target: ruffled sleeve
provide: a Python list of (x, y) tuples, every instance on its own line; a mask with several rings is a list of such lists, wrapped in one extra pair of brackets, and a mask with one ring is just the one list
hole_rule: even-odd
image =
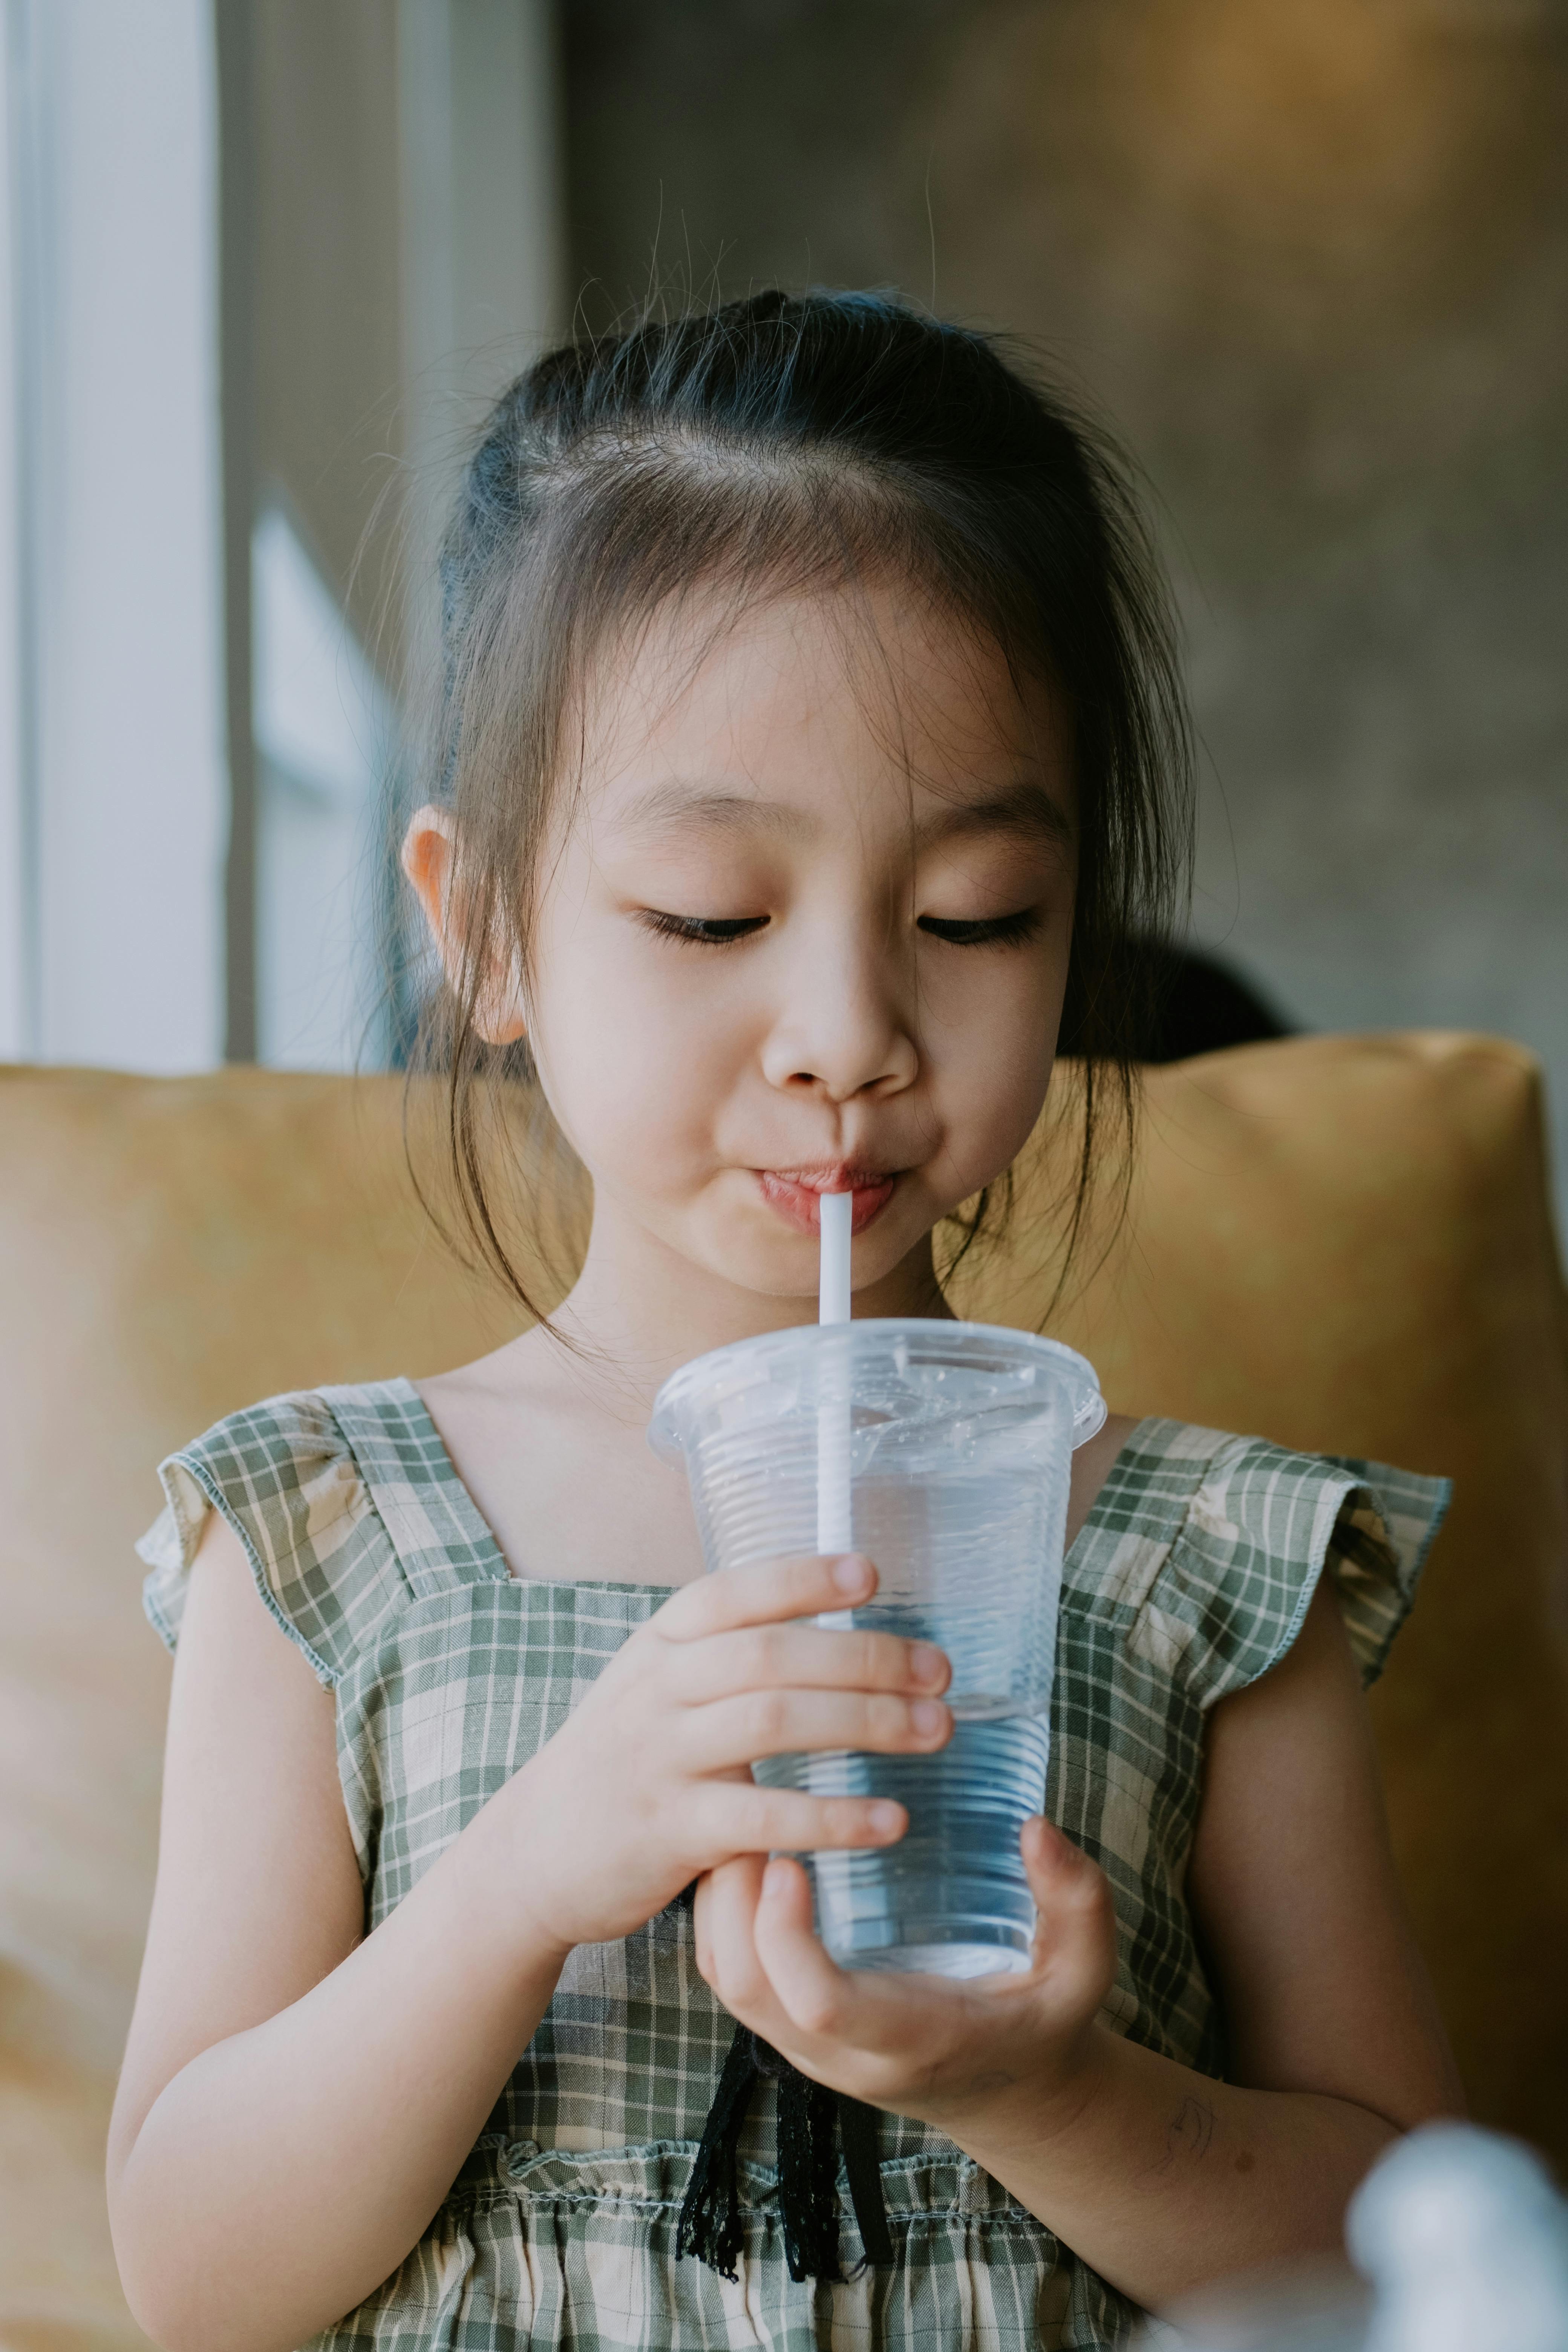
[(1220, 1442), (1188, 1503), (1184, 1522), (1147, 1596), (1132, 1645), (1183, 1657), (1183, 1678), (1205, 1709), (1264, 1675), (1294, 1643), (1320, 1581), (1326, 1576), (1339, 1605), (1364, 1687), (1375, 1681), (1414, 1600), (1420, 1574), (1450, 1497), (1448, 1482), (1365, 1461), (1292, 1454), (1254, 1437)]
[(1365, 1687), (1382, 1674), (1394, 1639), (1412, 1606), (1432, 1542), (1440, 1528), (1451, 1498), (1451, 1482), (1351, 1457), (1324, 1457), (1331, 1469), (1345, 1474), (1355, 1482), (1339, 1514), (1325, 1562)]
[(327, 1397), (310, 1392), (275, 1398), (229, 1416), (160, 1465), (166, 1507), (136, 1548), (149, 1570), (142, 1590), (148, 1620), (172, 1651), (177, 1643), (192, 1567), (209, 1512), (216, 1509), (238, 1537), (264, 1604), (325, 1686), (334, 1686), (387, 1615), (407, 1601), (407, 1584), (387, 1531)]

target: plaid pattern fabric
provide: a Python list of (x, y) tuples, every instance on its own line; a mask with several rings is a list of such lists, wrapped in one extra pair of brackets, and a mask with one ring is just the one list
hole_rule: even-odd
[[(882, 2118), (879, 2156), (897, 2263), (838, 2285), (789, 2281), (777, 2212), (768, 2086), (742, 2144), (747, 2234), (737, 2285), (675, 2253), (676, 2218), (731, 2027), (696, 1970), (689, 1918), (672, 1908), (622, 1943), (579, 1948), (435, 2223), (394, 2276), (318, 2344), (501, 2352), (548, 2342), (592, 2352), (693, 2352), (704, 2347), (1100, 2347), (1124, 2340), (1135, 2311), (941, 2135), (900, 2117)], [(619, 1644), (666, 1597), (654, 1585), (512, 1580), (412, 1386), (403, 1381), (279, 1398), (233, 1416), (162, 1466), (168, 1507), (143, 1542), (148, 1616), (171, 1647), (176, 1640), (189, 1566), (209, 1507), (237, 1529), (268, 1606), (335, 1695), (341, 1779), (374, 1927), (508, 1777), (555, 1730)], [(1119, 1974), (1106, 2012), (1114, 2029), (1215, 2076), (1225, 2072), (1224, 2026), (1199, 1958), (1182, 1889), (1200, 1793), (1204, 1713), (1276, 1664), (1296, 1635), (1321, 1573), (1331, 1577), (1365, 1678), (1375, 1675), (1406, 1608), (1447, 1495), (1439, 1482), (1160, 1421), (1143, 1421), (1123, 1450), (1067, 1561), (1058, 1639), (1047, 1810), (1110, 1874), (1121, 1927)], [(842, 2242), (852, 2263), (859, 2242), (841, 2179)]]

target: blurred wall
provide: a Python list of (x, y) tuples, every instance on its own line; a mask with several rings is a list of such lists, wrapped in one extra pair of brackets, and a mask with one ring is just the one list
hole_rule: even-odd
[(1253, 974), (1303, 1026), (1463, 1024), (1509, 1032), (1547, 1057), (1556, 1102), (1560, 1171), (1568, 1162), (1568, 16), (1559, 0), (567, 0), (568, 209), (574, 289), (600, 319), (658, 284), (893, 283), (948, 315), (1016, 330), (1110, 415), (1151, 476), (1187, 622), (1192, 686), (1206, 757), (1195, 929)]

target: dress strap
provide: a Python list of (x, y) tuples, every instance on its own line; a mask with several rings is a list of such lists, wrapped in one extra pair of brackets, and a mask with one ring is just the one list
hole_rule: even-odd
[(409, 1380), (399, 1378), (374, 1384), (325, 1388), (320, 1391), (353, 1455), (373, 1505), (386, 1530), (414, 1598), (423, 1601), (467, 1585), (510, 1581), (508, 1568), (491, 1532), (456, 1469), (424, 1402)]
[(398, 1381), (280, 1395), (228, 1416), (160, 1465), (167, 1507), (137, 1548), (149, 1569), (143, 1601), (152, 1622), (171, 1650), (177, 1643), (192, 1569), (209, 1512), (217, 1511), (239, 1538), (263, 1603), (324, 1685), (332, 1688), (407, 1605), (464, 1586), (508, 1581), (507, 1566), (410, 1382)]

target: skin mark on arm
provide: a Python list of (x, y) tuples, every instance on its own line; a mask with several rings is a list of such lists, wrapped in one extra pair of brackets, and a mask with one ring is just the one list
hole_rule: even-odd
[(1164, 2174), (1183, 2157), (1200, 2159), (1207, 2154), (1212, 2144), (1216, 2122), (1214, 2109), (1189, 2094), (1167, 2126), (1164, 2155), (1152, 2169), (1156, 2174)]
[[(965, 2100), (996, 2097), (1016, 2086), (1019, 2078), (1016, 2073), (1005, 2067), (978, 2071), (970, 2076), (956, 2095)], [(921, 2091), (926, 2095), (941, 2089), (943, 2068), (939, 2060), (933, 2063), (922, 2077)], [(949, 2086), (948, 2096), (953, 2095), (952, 2086)]]
[(979, 2072), (972, 2076), (966, 2087), (966, 2095), (971, 2097), (993, 2096), (1015, 2087), (1019, 2077), (1014, 2073), (1002, 2068)]

